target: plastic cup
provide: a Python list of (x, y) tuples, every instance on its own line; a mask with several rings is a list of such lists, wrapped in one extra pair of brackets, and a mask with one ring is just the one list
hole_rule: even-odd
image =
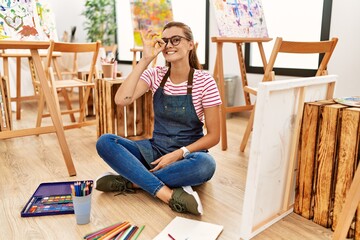
[(114, 68), (114, 64), (112, 63), (108, 63), (110, 64), (102, 64), (103, 78), (106, 79), (113, 79)]
[(86, 224), (90, 222), (91, 202), (91, 194), (84, 196), (74, 196), (72, 197), (73, 201), (74, 210), (76, 217), (76, 221), (78, 225)]

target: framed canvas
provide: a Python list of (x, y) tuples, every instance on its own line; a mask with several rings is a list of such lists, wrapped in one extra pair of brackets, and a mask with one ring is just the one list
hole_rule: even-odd
[(250, 239), (287, 215), (293, 211), (292, 207), (294, 200), (295, 193), (296, 163), (296, 154), (299, 130), (301, 121), (304, 102), (328, 99), (332, 97), (337, 76), (333, 75), (325, 76), (266, 82), (261, 82), (259, 85), (256, 103), (254, 123), (251, 142), (244, 199), (242, 215), (242, 220), (240, 224), (240, 235), (241, 239)]
[[(269, 37), (275, 39), (281, 37), (287, 41), (311, 41), (328, 40), (330, 35), (330, 25), (332, 4), (332, 0), (307, 0), (296, 2), (281, 0), (277, 1), (265, 0), (261, 0), (264, 8)], [(279, 56), (274, 67), (275, 75), (298, 76), (307, 77), (315, 75), (319, 64), (322, 59), (322, 55), (316, 54), (304, 54), (304, 56)], [(257, 73), (264, 74), (263, 66), (260, 55), (257, 50), (257, 46), (253, 44), (245, 44), (245, 64), (248, 73)], [(267, 59), (270, 57), (273, 46), (274, 40), (264, 45), (264, 49)]]
[(160, 1), (158, 0), (150, 0), (146, 1), (138, 0), (130, 0), (131, 9), (132, 23), (133, 29), (134, 47), (141, 47), (142, 43), (140, 31), (144, 30), (151, 29), (156, 32), (161, 32), (164, 25), (173, 20), (173, 16), (171, 0)]
[[(208, 69), (209, 63), (209, 0), (171, 0), (171, 7), (173, 14), (173, 20), (183, 22), (191, 28), (194, 35), (194, 40), (198, 43), (197, 54), (204, 69)], [(130, 1), (128, 0), (116, 0), (116, 20), (118, 25), (117, 34), (118, 55), (117, 57), (119, 62), (125, 64), (131, 64), (133, 59), (133, 53), (129, 50), (134, 47), (134, 40)]]

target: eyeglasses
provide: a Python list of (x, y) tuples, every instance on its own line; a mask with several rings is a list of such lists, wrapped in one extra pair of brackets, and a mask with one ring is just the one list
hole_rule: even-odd
[(187, 38), (182, 36), (176, 35), (174, 36), (173, 36), (169, 38), (163, 38), (161, 39), (165, 42), (166, 46), (169, 42), (170, 40), (170, 43), (174, 46), (176, 46), (180, 44), (181, 40), (181, 39), (185, 39), (189, 41), (191, 40)]

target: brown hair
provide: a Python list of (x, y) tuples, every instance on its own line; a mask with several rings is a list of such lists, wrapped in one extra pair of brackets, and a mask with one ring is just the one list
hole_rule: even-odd
[[(185, 36), (188, 40), (193, 41), (194, 41), (193, 34), (191, 28), (187, 25), (181, 22), (177, 22), (173, 21), (168, 23), (164, 26), (163, 31), (166, 29), (173, 27), (177, 27), (182, 29)], [(189, 61), (190, 67), (197, 69), (202, 69), (202, 66), (199, 61), (197, 56), (196, 49), (197, 46), (194, 43), (194, 48), (190, 51), (189, 56)], [(165, 62), (167, 66), (171, 67), (171, 65), (169, 62)]]

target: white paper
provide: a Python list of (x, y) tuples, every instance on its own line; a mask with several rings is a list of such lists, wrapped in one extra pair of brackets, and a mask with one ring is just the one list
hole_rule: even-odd
[(153, 240), (170, 240), (171, 238), (169, 234), (176, 240), (215, 240), (223, 230), (223, 226), (215, 224), (185, 218), (179, 217), (175, 217)]

